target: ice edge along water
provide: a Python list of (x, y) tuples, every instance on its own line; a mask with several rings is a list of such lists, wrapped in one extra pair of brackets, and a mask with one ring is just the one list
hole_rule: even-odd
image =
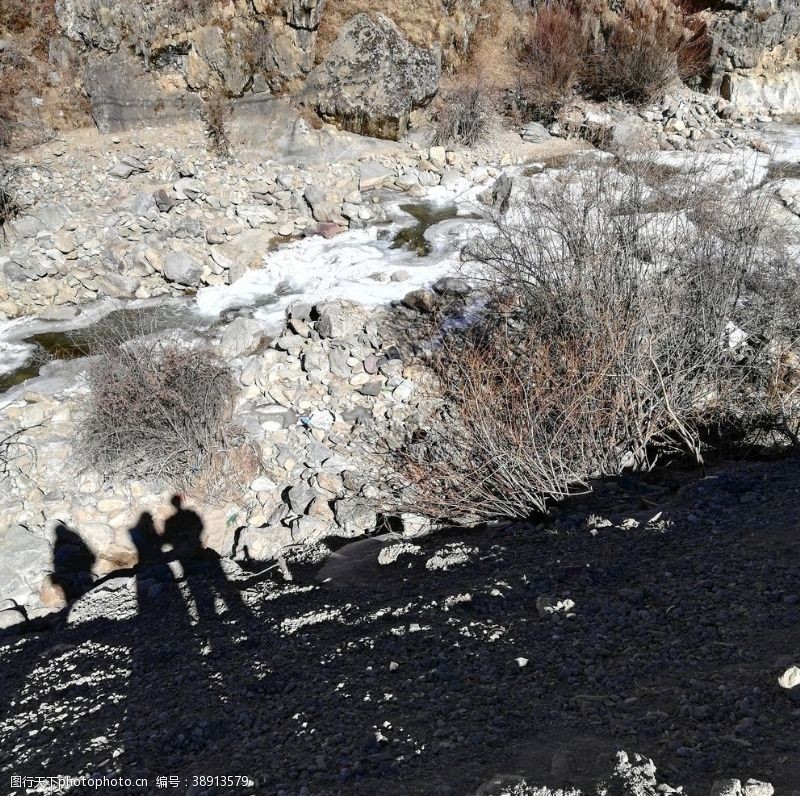
[[(277, 333), (288, 305), (296, 301), (318, 302), (339, 299), (349, 300), (370, 306), (388, 303), (451, 272), (457, 264), (462, 246), (481, 223), (474, 218), (477, 207), (476, 195), (486, 187), (463, 179), (450, 188), (432, 188), (419, 203), (439, 207), (453, 204), (456, 216), (473, 216), (461, 219), (457, 217), (431, 226), (424, 234), (432, 250), (425, 258), (405, 248), (391, 249), (393, 237), (400, 230), (417, 222), (401, 209), (398, 201), (390, 201), (385, 205), (391, 223), (343, 232), (331, 239), (313, 236), (290, 243), (264, 255), (261, 268), (249, 271), (234, 284), (200, 289), (194, 299), (184, 303), (187, 314), (205, 322), (228, 309), (242, 307), (256, 307), (253, 317), (262, 324), (266, 333)], [(154, 299), (124, 302), (101, 301), (83, 309), (78, 319), (60, 322), (23, 318), (0, 323), (0, 374), (11, 373), (25, 365), (36, 347), (25, 339), (44, 331), (67, 331), (89, 326), (115, 309), (151, 306), (158, 303), (176, 303), (174, 299)], [(392, 281), (391, 274), (404, 270), (409, 277), (402, 281)]]

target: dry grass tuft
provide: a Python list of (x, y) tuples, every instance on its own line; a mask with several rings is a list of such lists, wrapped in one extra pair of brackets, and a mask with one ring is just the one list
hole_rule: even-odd
[(231, 155), (231, 144), (228, 129), (228, 124), (231, 113), (231, 103), (221, 91), (216, 91), (204, 98), (203, 117), (209, 151), (222, 158), (229, 159)]
[(88, 395), (80, 438), (80, 455), (83, 465), (107, 477), (163, 481), (182, 489), (189, 489), (225, 461), (226, 451), (236, 447), (231, 422), (237, 388), (229, 367), (208, 348), (190, 348), (179, 343), (150, 336), (124, 341), (120, 339), (107, 339), (100, 346), (100, 353), (91, 360), (87, 371)]

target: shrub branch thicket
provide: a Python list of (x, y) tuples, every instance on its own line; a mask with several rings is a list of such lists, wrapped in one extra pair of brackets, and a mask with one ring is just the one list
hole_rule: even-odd
[(692, 29), (693, 24), (683, 12), (668, 3), (658, 3), (652, 1), (644, 4), (629, 4), (607, 33), (600, 48), (588, 58), (582, 81), (586, 92), (598, 99), (618, 99), (635, 104), (648, 102), (660, 96), (680, 80), (695, 76), (704, 68), (707, 54), (702, 42)]
[(205, 127), (209, 150), (217, 156), (227, 159), (231, 157), (231, 144), (228, 129), (228, 125), (231, 112), (231, 106), (230, 102), (221, 91), (214, 91), (208, 96), (204, 98), (202, 117)]
[(431, 363), (441, 385), (441, 402), (431, 421), (415, 431), (396, 459), (403, 505), (436, 518), (525, 517), (566, 496), (588, 490), (593, 479), (620, 473), (624, 468), (647, 469), (664, 457), (689, 454), (700, 462), (720, 440), (797, 440), (800, 363), (792, 350), (796, 324), (791, 297), (796, 295), (796, 280), (778, 231), (772, 225), (765, 194), (721, 195), (696, 173), (664, 175), (632, 159), (535, 178), (526, 201), (494, 219), (492, 232), (479, 237), (464, 251), (469, 270), (485, 289), (489, 302), (478, 324), (446, 333)]
[(442, 97), (443, 103), (436, 115), (436, 121), (432, 143), (436, 145), (451, 145), (456, 144), (469, 147), (476, 147), (485, 141), (489, 135), (493, 109), (492, 103), (487, 92), (481, 86), (472, 84), (462, 86)]
[(207, 487), (223, 472), (227, 456), (241, 442), (231, 424), (237, 390), (231, 369), (208, 347), (191, 347), (173, 339), (145, 333), (138, 335), (127, 328), (91, 345), (96, 354), (89, 362), (86, 374), (88, 390), (80, 437), (80, 464), (106, 477), (163, 481), (187, 491), (202, 481)]

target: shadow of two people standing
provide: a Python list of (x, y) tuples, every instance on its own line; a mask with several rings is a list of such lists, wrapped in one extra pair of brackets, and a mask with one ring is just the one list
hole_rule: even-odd
[[(159, 533), (151, 512), (143, 512), (129, 534), (136, 551), (136, 561), (133, 566), (137, 582), (137, 593), (140, 611), (146, 606), (149, 594), (160, 592), (177, 581), (172, 563), (176, 562), (196, 609), (199, 621), (216, 615), (215, 605), (216, 597), (220, 597), (229, 611), (243, 608), (238, 590), (233, 587), (224, 573), (220, 556), (203, 544), (204, 523), (198, 513), (184, 506), (181, 496), (176, 495), (170, 500), (175, 512), (164, 521), (163, 533)], [(92, 588), (96, 583), (92, 571), (97, 559), (78, 532), (61, 523), (56, 528), (52, 582), (62, 593), (65, 602), (69, 606)]]
[[(218, 596), (228, 611), (242, 612), (244, 607), (238, 590), (232, 586), (224, 572), (220, 556), (213, 550), (204, 546), (202, 538), (204, 526), (201, 517), (195, 511), (185, 508), (181, 497), (177, 494), (170, 500), (175, 510), (164, 522), (163, 532), (159, 535), (152, 514), (144, 511), (129, 532), (137, 553), (137, 590), (140, 611), (144, 609), (154, 579), (160, 592), (166, 583), (174, 583), (175, 575), (169, 564), (177, 562), (200, 621), (218, 616), (215, 605)], [(151, 577), (144, 579), (139, 573), (146, 573)]]

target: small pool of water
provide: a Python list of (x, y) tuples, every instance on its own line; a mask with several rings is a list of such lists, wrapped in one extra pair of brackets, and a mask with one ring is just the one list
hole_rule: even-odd
[(399, 230), (394, 236), (390, 248), (395, 249), (404, 248), (416, 253), (420, 257), (428, 256), (432, 250), (430, 242), (426, 239), (425, 234), (428, 229), (441, 222), (464, 217), (458, 215), (458, 208), (456, 204), (436, 205), (429, 203), (422, 203), (412, 204), (399, 204), (400, 209), (416, 219), (416, 224)]
[(78, 328), (65, 329), (60, 322), (57, 329), (40, 331), (18, 339), (19, 343), (31, 346), (30, 356), (22, 366), (8, 373), (0, 374), (0, 393), (12, 387), (38, 375), (40, 370), (46, 363), (56, 360), (71, 360), (93, 354), (105, 343), (111, 340), (125, 341), (133, 338), (174, 329), (188, 329), (200, 331), (210, 328), (213, 324), (194, 313), (187, 304), (161, 304), (153, 306), (117, 309), (110, 312), (92, 323)]

